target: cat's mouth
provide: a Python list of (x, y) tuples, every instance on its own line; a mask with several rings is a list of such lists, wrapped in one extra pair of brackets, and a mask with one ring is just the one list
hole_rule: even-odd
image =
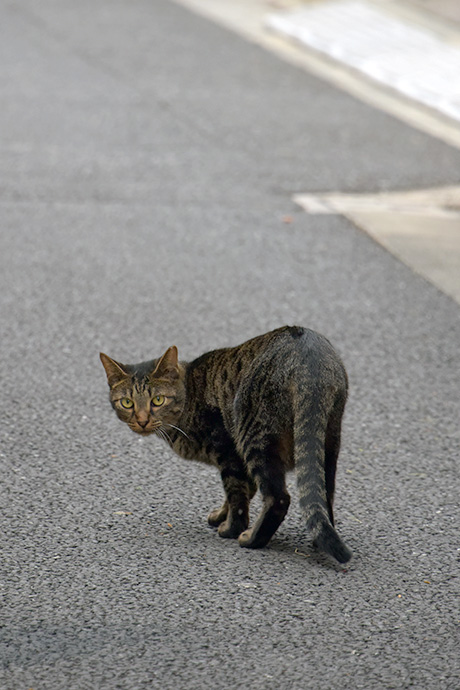
[(134, 424), (130, 424), (130, 426), (131, 430), (138, 434), (143, 436), (147, 436), (153, 434), (157, 428), (157, 426), (155, 425), (150, 425), (142, 426), (136, 423)]

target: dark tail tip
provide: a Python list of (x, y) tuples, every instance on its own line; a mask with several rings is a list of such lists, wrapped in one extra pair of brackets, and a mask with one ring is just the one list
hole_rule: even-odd
[(316, 548), (330, 555), (340, 563), (346, 563), (352, 558), (352, 552), (341, 539), (334, 528), (322, 513), (317, 513), (308, 520), (307, 526), (313, 531), (313, 543)]

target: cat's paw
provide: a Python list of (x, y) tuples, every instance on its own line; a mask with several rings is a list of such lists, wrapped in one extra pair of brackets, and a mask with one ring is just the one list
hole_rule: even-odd
[(224, 538), (234, 539), (238, 538), (240, 534), (244, 527), (240, 522), (231, 521), (227, 519), (219, 525), (218, 530), (218, 535)]
[(214, 510), (209, 514), (207, 519), (209, 525), (213, 527), (217, 527), (223, 523), (226, 520), (228, 512), (228, 508), (225, 503), (221, 508)]
[(240, 534), (238, 538), (238, 541), (241, 547), (250, 547), (253, 534), (253, 530), (251, 529), (247, 529)]
[(240, 546), (246, 548), (251, 548), (255, 549), (262, 548), (267, 544), (270, 538), (262, 535), (261, 530), (255, 530), (254, 527), (246, 530), (239, 535), (238, 540)]

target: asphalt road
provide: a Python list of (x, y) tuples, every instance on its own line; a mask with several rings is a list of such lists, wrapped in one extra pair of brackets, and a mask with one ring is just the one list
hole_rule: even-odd
[[(450, 688), (460, 688), (459, 485), (459, 306), (404, 266), (343, 217), (306, 215), (291, 203), (292, 193), (335, 190), (360, 192), (459, 183), (460, 152), (401, 124), (166, 0), (41, 0), (4, 3), (0, 12), (0, 127), (1, 519), (0, 689), (5, 690), (169, 690)], [(161, 441), (138, 438), (117, 421), (108, 404), (105, 375), (98, 358), (100, 349), (121, 360), (151, 358), (174, 343), (185, 360), (217, 346), (234, 344), (285, 323), (305, 325), (325, 333), (338, 348), (349, 370), (351, 393), (346, 414), (336, 502), (337, 528), (356, 556), (344, 570), (312, 552), (296, 502), (293, 476), (289, 482), (294, 499), (288, 517), (267, 549), (251, 552), (220, 538), (206, 524), (206, 513), (221, 501), (220, 481), (213, 469), (176, 459)]]

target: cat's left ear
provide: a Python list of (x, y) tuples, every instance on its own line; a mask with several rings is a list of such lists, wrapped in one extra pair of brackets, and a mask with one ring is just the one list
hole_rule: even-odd
[(123, 369), (123, 365), (115, 361), (105, 354), (100, 352), (100, 358), (106, 372), (108, 381), (110, 387), (113, 387), (119, 383), (125, 380), (129, 377), (129, 374)]
[(160, 378), (177, 379), (179, 376), (179, 372), (178, 351), (176, 346), (171, 346), (163, 355), (160, 359), (155, 369), (151, 375), (151, 378), (159, 379)]

